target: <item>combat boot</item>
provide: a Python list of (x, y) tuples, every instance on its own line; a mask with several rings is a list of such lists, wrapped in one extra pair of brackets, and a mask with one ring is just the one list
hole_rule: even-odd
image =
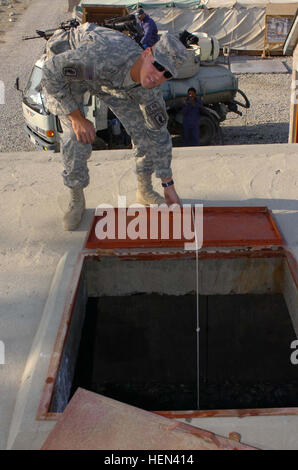
[(68, 209), (63, 218), (64, 230), (68, 231), (72, 231), (76, 229), (79, 225), (81, 221), (85, 208), (85, 200), (84, 193), (82, 188), (75, 189), (70, 189), (71, 194), (71, 198)]
[(154, 191), (152, 185), (151, 174), (137, 174), (138, 186), (136, 196), (136, 201), (141, 204), (145, 205), (156, 204), (165, 204), (165, 199), (161, 195)]

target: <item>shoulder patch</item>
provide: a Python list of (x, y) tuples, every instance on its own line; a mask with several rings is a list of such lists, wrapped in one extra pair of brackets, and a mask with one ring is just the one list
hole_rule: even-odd
[(167, 120), (167, 116), (165, 110), (161, 105), (159, 102), (155, 101), (146, 106), (145, 108), (145, 112), (148, 118), (152, 123), (155, 127), (160, 128), (164, 126), (166, 124)]
[(87, 80), (89, 81), (94, 79), (94, 66), (90, 65), (88, 65), (77, 63), (79, 64), (69, 64), (64, 66), (63, 69), (63, 75), (66, 77), (70, 79), (81, 80)]

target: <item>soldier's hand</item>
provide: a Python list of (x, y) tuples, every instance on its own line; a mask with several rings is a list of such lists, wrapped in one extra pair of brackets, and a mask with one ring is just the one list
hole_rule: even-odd
[(91, 144), (95, 140), (96, 136), (96, 131), (92, 122), (84, 117), (81, 113), (77, 110), (72, 113), (69, 116), (71, 120), (73, 129), (75, 134), (78, 141), (85, 144)]
[(166, 203), (169, 207), (172, 204), (177, 204), (181, 206), (181, 202), (178, 195), (175, 190), (174, 185), (172, 185), (164, 189), (164, 195)]
[(96, 132), (93, 123), (87, 119), (83, 118), (83, 120), (74, 121), (72, 122), (72, 126), (78, 141), (85, 144), (90, 144), (95, 140), (96, 136)]

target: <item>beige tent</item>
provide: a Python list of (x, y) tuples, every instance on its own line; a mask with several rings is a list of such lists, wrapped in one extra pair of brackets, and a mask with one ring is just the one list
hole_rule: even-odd
[[(152, 0), (142, 0), (136, 5), (141, 5), (156, 21), (160, 31), (176, 32), (186, 29), (192, 32), (205, 32), (218, 39), (221, 47), (225, 46), (242, 51), (263, 51), (266, 34), (276, 28), (278, 34), (280, 26), (284, 28), (281, 32), (281, 36), (286, 34), (286, 28), (289, 28), (291, 20), (294, 16), (298, 7), (298, 2), (293, 0), (284, 1), (280, 0), (244, 0), (240, 1), (226, 0), (203, 0), (198, 3), (186, 1), (183, 6), (183, 0), (179, 2), (158, 1), (153, 7)], [(281, 38), (280, 45), (271, 44), (270, 50), (282, 50), (282, 42), (285, 40)], [(269, 32), (267, 24), (266, 15), (272, 15), (276, 17), (271, 20)], [(291, 18), (278, 21), (278, 17), (283, 18), (285, 14)]]
[[(114, 0), (81, 0), (79, 8), (96, 6), (125, 6), (132, 13), (140, 6), (156, 21), (159, 31), (180, 32), (186, 29), (191, 32), (204, 32), (211, 36), (215, 36), (219, 41), (221, 47), (225, 46), (242, 51), (263, 51), (264, 47), (265, 36), (270, 33), (272, 39), (281, 39), (280, 44), (269, 48), (282, 51), (282, 47), (287, 31), (290, 26), (289, 22), (294, 16), (298, 7), (298, 0), (255, 0), (243, 0), (239, 1), (231, 0)], [(268, 28), (266, 15), (276, 15), (273, 19)], [(282, 17), (287, 14), (290, 20), (284, 19), (278, 21), (278, 17)]]

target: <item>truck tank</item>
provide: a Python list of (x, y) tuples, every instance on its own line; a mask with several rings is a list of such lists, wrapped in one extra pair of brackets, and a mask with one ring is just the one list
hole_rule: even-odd
[(191, 87), (195, 88), (198, 96), (200, 97), (205, 105), (215, 104), (220, 102), (223, 103), (229, 102), (234, 99), (238, 88), (238, 80), (225, 66), (210, 64), (201, 64), (196, 74), (190, 78), (169, 80), (162, 84), (162, 91), (165, 101), (178, 99), (187, 96), (187, 90)]

